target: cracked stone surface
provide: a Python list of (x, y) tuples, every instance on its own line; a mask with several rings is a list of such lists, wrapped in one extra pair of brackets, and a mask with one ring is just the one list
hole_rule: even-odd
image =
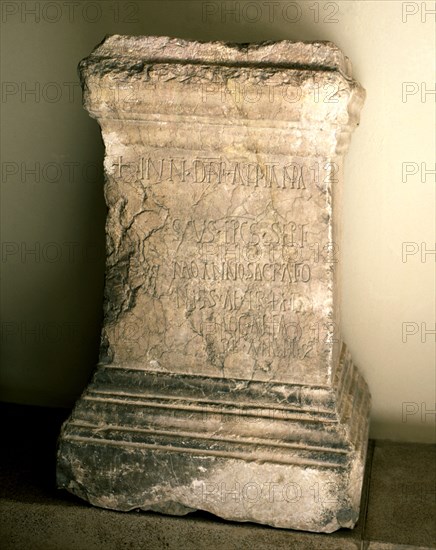
[(100, 123), (106, 150), (107, 254), (106, 285), (100, 361), (93, 378), (61, 432), (58, 453), (58, 485), (98, 506), (119, 510), (145, 509), (179, 516), (200, 508), (230, 520), (258, 522), (278, 527), (327, 532), (357, 523), (367, 443), (370, 395), (341, 338), (339, 293), (340, 277), (340, 224), (343, 157), (357, 123), (366, 92), (351, 76), (351, 64), (335, 45), (329, 42), (240, 44), (203, 43), (160, 37), (111, 36), (80, 64), (85, 109)]

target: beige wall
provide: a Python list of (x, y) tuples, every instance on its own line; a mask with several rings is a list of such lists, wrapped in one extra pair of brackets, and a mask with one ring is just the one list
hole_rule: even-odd
[[(420, 256), (424, 246), (434, 250), (435, 176), (429, 173), (421, 182), (422, 167), (434, 170), (434, 95), (424, 93), (434, 87), (435, 16), (424, 11), (436, 8), (434, 2), (370, 1), (298, 2), (275, 1), (229, 2), (174, 1), (98, 2), (17, 2), (4, 0), (1, 5), (2, 157), (2, 356), (0, 399), (37, 405), (70, 406), (83, 388), (97, 359), (102, 304), (104, 228), (105, 211), (101, 169), (103, 152), (98, 126), (82, 109), (76, 66), (107, 34), (149, 34), (245, 42), (282, 39), (333, 40), (352, 60), (356, 77), (368, 91), (361, 124), (354, 135), (346, 164), (344, 226), (341, 261), (344, 269), (343, 300), (344, 337), (369, 384), (373, 395), (372, 437), (429, 442), (435, 434), (435, 414), (425, 414), (435, 408), (435, 336), (424, 332), (435, 328), (435, 255)], [(408, 256), (402, 257), (403, 243), (418, 243), (407, 245)], [(403, 168), (411, 171), (404, 182), (402, 175)], [(224, 7), (236, 7), (236, 17)], [(39, 180), (29, 171), (36, 166)], [(402, 96), (403, 86), (411, 94)]]

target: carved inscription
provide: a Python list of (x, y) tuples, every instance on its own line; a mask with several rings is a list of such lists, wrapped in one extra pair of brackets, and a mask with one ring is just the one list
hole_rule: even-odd
[[(312, 357), (316, 339), (315, 320), (309, 289), (305, 290), (310, 283), (314, 266), (320, 262), (319, 243), (309, 243), (308, 237), (311, 233), (311, 225), (289, 221), (285, 222), (273, 221), (272, 214), (262, 219), (246, 216), (232, 216), (216, 219), (173, 219), (171, 225), (174, 255), (170, 263), (170, 292), (174, 300), (174, 306), (183, 311), (193, 331), (203, 337), (210, 352), (211, 361), (219, 362), (224, 355), (230, 353), (242, 353), (257, 360), (264, 360), (264, 367), (275, 358), (303, 360)], [(328, 246), (324, 259), (336, 261)]]
[[(190, 158), (149, 156), (131, 157), (107, 157), (107, 168), (111, 177), (119, 184), (132, 185), (143, 202), (143, 209), (133, 216), (135, 226), (131, 225), (143, 251), (138, 269), (138, 280), (143, 280), (144, 264), (152, 276), (149, 285), (141, 284), (141, 291), (160, 304), (154, 311), (153, 330), (165, 321), (165, 311), (172, 311), (172, 329), (165, 328), (165, 344), (158, 335), (153, 348), (156, 357), (163, 358), (169, 349), (183, 357), (187, 353), (184, 345), (186, 339), (201, 338), (210, 366), (221, 369), (230, 356), (237, 357), (240, 364), (252, 365), (248, 368), (270, 372), (289, 364), (289, 360), (305, 361), (313, 359), (325, 344), (331, 345), (332, 336), (335, 332), (330, 322), (320, 324), (320, 313), (316, 300), (317, 288), (327, 269), (333, 269), (338, 260), (337, 244), (327, 242), (329, 217), (315, 218), (305, 215), (306, 204), (320, 198), (335, 179), (338, 169), (335, 163), (312, 158), (283, 160), (280, 156), (269, 162), (234, 161), (222, 157), (196, 156)], [(177, 193), (180, 207), (171, 212), (161, 209), (170, 193)], [(277, 208), (274, 192), (284, 198), (289, 192), (293, 196), (284, 208)], [(214, 216), (210, 205), (215, 199), (221, 205)], [(160, 244), (155, 248), (150, 237), (155, 232)], [(256, 196), (264, 197), (253, 208), (251, 201)], [(166, 250), (163, 258), (157, 251)], [(231, 215), (236, 209), (244, 213)], [(240, 194), (234, 200), (233, 190)], [(154, 218), (157, 226), (149, 225)]]
[(245, 186), (255, 188), (274, 188), (280, 190), (302, 190), (314, 185), (321, 185), (337, 181), (339, 169), (337, 163), (324, 161), (300, 162), (265, 162), (229, 161), (219, 157), (199, 157), (191, 159), (180, 157), (142, 157), (131, 159), (121, 156), (111, 158), (109, 165), (112, 173), (115, 177), (128, 181), (138, 180), (150, 185), (166, 182), (184, 184), (225, 184)]
[(196, 220), (192, 219), (184, 221), (177, 219), (173, 221), (173, 229), (180, 242), (189, 241), (196, 246), (195, 260), (173, 260), (173, 279), (196, 279), (206, 281), (278, 282), (287, 283), (308, 282), (311, 277), (310, 265), (301, 261), (295, 261), (306, 240), (305, 224), (288, 223), (284, 225), (279, 223), (257, 222), (249, 218), (231, 217), (219, 220)]

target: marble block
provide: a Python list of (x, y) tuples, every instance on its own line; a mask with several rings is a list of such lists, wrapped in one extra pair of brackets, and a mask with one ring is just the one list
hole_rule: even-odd
[(100, 360), (93, 377), (64, 426), (59, 439), (57, 484), (95, 505), (121, 511), (139, 509), (181, 515), (200, 509), (230, 520), (256, 522), (277, 527), (326, 532), (355, 525), (358, 518), (367, 443), (370, 400), (368, 389), (341, 339), (340, 308), (342, 159), (358, 120), (366, 92), (352, 77), (350, 61), (330, 42), (296, 43), (287, 41), (252, 44), (203, 43), (162, 37), (110, 36), (80, 65), (85, 107), (100, 125), (105, 146), (105, 195), (108, 208), (106, 283)]

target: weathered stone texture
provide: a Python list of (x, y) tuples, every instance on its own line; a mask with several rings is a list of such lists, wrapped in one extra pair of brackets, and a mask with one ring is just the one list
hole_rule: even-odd
[(92, 380), (62, 431), (59, 448), (58, 484), (99, 506), (120, 510), (149, 509), (180, 515), (199, 508), (229, 519), (258, 522), (281, 527), (330, 532), (342, 526), (352, 527), (357, 520), (367, 441), (369, 392), (340, 339), (339, 279), (342, 158), (358, 120), (365, 92), (352, 78), (349, 62), (333, 44), (286, 42), (244, 45), (191, 42), (160, 37), (136, 38), (111, 36), (80, 64), (86, 108), (100, 123), (106, 148), (107, 256), (105, 311), (100, 363)]

